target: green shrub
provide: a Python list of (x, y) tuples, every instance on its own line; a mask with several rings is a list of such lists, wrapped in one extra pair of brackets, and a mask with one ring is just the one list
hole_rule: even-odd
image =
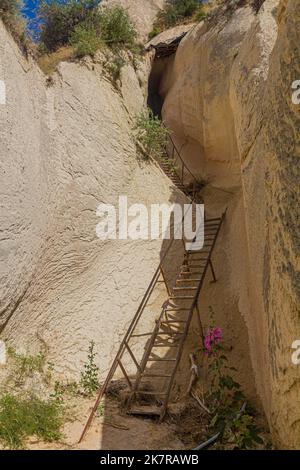
[(83, 24), (86, 28), (99, 27), (99, 18), (100, 14), (98, 8), (99, 0), (42, 0), (39, 9), (39, 13), (42, 23), (40, 38), (40, 41), (48, 51), (56, 51), (60, 46), (68, 45), (76, 27)]
[(16, 385), (21, 385), (27, 377), (32, 376), (33, 373), (37, 372), (42, 374), (44, 373), (45, 359), (45, 355), (41, 352), (34, 356), (32, 355), (27, 356), (16, 352), (14, 348), (10, 347), (8, 349), (8, 356), (13, 360), (14, 366), (14, 379)]
[(13, 449), (17, 449), (24, 448), (26, 438), (33, 436), (49, 441), (58, 441), (62, 436), (60, 429), (63, 423), (63, 412), (61, 407), (57, 402), (52, 400), (44, 401), (34, 397), (27, 399), (14, 396), (10, 394), (6, 394), (0, 398), (0, 440), (4, 446)]
[(200, 22), (206, 19), (207, 18), (207, 14), (203, 11), (203, 7), (201, 5), (196, 11), (194, 16), (194, 20), (198, 22)]
[(149, 32), (148, 38), (151, 39), (153, 38), (162, 32), (162, 28), (160, 27), (161, 26), (155, 25), (150, 33)]
[(22, 0), (0, 0), (0, 17), (3, 21), (12, 34), (19, 43), (26, 46), (25, 21), (20, 12), (22, 4)]
[(80, 385), (83, 391), (86, 396), (90, 396), (99, 389), (99, 369), (95, 362), (95, 358), (97, 354), (94, 351), (95, 344), (94, 341), (91, 341), (88, 351), (88, 360), (86, 364), (84, 364), (84, 370), (81, 374)]
[(101, 46), (101, 39), (97, 35), (96, 29), (91, 28), (87, 28), (84, 26), (79, 25), (75, 29), (72, 34), (70, 40), (71, 45), (74, 47), (76, 56), (80, 58), (89, 55), (94, 56), (97, 51)]
[(100, 17), (101, 37), (106, 44), (112, 47), (119, 46), (123, 46), (130, 47), (134, 45), (137, 34), (132, 24), (128, 14), (121, 6), (115, 6), (110, 8), (104, 8), (101, 13)]
[(201, 4), (201, 0), (167, 0), (166, 5), (163, 11), (159, 13), (158, 18), (158, 23), (161, 23), (165, 27), (171, 27), (175, 25), (180, 21), (184, 20), (184, 19), (192, 16), (196, 12), (199, 7), (199, 4)]
[(111, 59), (106, 63), (105, 67), (109, 74), (109, 76), (113, 83), (116, 84), (117, 80), (119, 80), (121, 75), (121, 71), (123, 67), (126, 63), (125, 59), (121, 56), (120, 55), (116, 55), (113, 59)]
[(151, 157), (160, 159), (166, 152), (166, 145), (169, 132), (163, 125), (159, 118), (155, 116), (149, 108), (146, 112), (142, 112), (137, 118), (134, 130), (136, 133), (136, 138), (138, 143), (142, 146), (144, 158)]
[(0, 0), (0, 13), (1, 17), (5, 17), (7, 15), (17, 15), (19, 11), (20, 7), (20, 0)]
[(88, 54), (93, 55), (100, 46), (102, 41), (108, 46), (112, 48), (118, 48), (122, 47), (133, 48), (135, 44), (136, 32), (127, 13), (122, 7), (118, 6), (112, 7), (98, 8), (99, 0), (66, 0), (62, 2), (59, 0), (42, 0), (40, 7), (40, 14), (42, 22), (40, 38), (40, 50), (53, 52), (63, 46), (71, 45), (75, 47), (77, 56), (81, 57)]

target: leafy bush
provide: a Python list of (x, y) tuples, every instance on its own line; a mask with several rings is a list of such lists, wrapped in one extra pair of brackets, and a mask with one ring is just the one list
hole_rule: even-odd
[(32, 436), (36, 436), (50, 442), (58, 440), (62, 437), (60, 429), (63, 423), (63, 412), (58, 403), (52, 400), (44, 401), (34, 397), (27, 399), (14, 396), (10, 394), (6, 394), (0, 398), (0, 440), (4, 446), (13, 449), (24, 448), (26, 438)]
[(70, 44), (74, 47), (76, 56), (80, 58), (86, 56), (84, 55), (89, 55), (94, 56), (97, 51), (101, 46), (101, 39), (97, 35), (96, 29), (91, 28), (87, 28), (82, 25), (78, 25), (75, 29), (71, 36), (70, 40)]
[(81, 374), (80, 385), (82, 387), (83, 391), (86, 396), (90, 396), (99, 389), (99, 369), (95, 362), (95, 358), (97, 354), (94, 351), (95, 344), (93, 340), (89, 345), (88, 354), (88, 361), (84, 366), (84, 370)]
[(31, 355), (27, 356), (16, 352), (14, 348), (10, 347), (8, 349), (8, 356), (13, 360), (14, 366), (14, 379), (16, 385), (20, 386), (28, 376), (32, 376), (33, 373), (37, 372), (42, 374), (44, 372), (45, 360), (45, 355), (41, 352), (35, 356)]
[(25, 22), (21, 15), (20, 11), (22, 3), (22, 0), (0, 0), (0, 16), (7, 27), (11, 32), (17, 41), (21, 44), (26, 45)]
[(154, 158), (161, 158), (166, 152), (166, 145), (169, 132), (163, 125), (159, 118), (155, 116), (149, 108), (146, 112), (142, 112), (137, 118), (134, 130), (136, 133), (136, 137), (137, 141), (142, 147), (142, 152), (145, 158), (153, 157)]
[(123, 67), (126, 63), (125, 59), (121, 56), (117, 55), (111, 59), (106, 63), (105, 67), (109, 74), (109, 78), (112, 80), (113, 84), (116, 84), (117, 80), (119, 80), (121, 75), (121, 71)]
[(206, 19), (207, 18), (207, 14), (204, 11), (202, 6), (199, 6), (194, 16), (194, 20), (197, 22), (200, 22)]
[(201, 21), (205, 19), (206, 15), (203, 8), (202, 0), (167, 0), (166, 4), (164, 9), (158, 13), (157, 18), (155, 22), (152, 30), (149, 35), (150, 40), (165, 29), (172, 27), (179, 23), (188, 19), (195, 21)]
[(106, 8), (102, 10), (100, 17), (101, 37), (105, 43), (112, 47), (117, 46), (125, 46), (129, 48), (134, 45), (137, 34), (132, 24), (128, 14), (121, 6), (115, 6), (110, 8)]
[(155, 24), (152, 30), (149, 34), (148, 37), (150, 39), (154, 38), (156, 36), (162, 32), (162, 27), (161, 27), (157, 24)]
[(83, 25), (88, 28), (96, 28), (99, 24), (99, 11), (97, 7), (100, 0), (42, 0), (40, 5), (39, 12), (42, 24), (40, 38), (41, 43), (49, 52), (54, 51), (60, 47), (69, 44), (72, 35), (76, 27), (80, 25)]
[(162, 22), (165, 27), (169, 27), (173, 26), (180, 21), (184, 20), (185, 18), (190, 17), (196, 12), (199, 7), (199, 4), (202, 3), (201, 0), (167, 0), (166, 5), (163, 11), (159, 13), (158, 18), (159, 21)]
[(6, 15), (14, 15), (18, 14), (20, 7), (20, 0), (0, 0), (0, 13), (1, 17), (2, 17)]
[(59, 0), (42, 0), (40, 7), (40, 15), (42, 23), (40, 38), (40, 50), (43, 52), (53, 52), (63, 46), (69, 45), (74, 46), (77, 57), (82, 57), (88, 54), (93, 56), (103, 41), (108, 47), (119, 49), (123, 47), (133, 49), (136, 37), (136, 32), (126, 11), (121, 6), (98, 8), (100, 0), (66, 0), (62, 2)]

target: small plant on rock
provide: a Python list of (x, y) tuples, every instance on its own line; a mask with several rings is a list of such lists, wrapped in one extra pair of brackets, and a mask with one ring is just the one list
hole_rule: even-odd
[(103, 8), (100, 17), (101, 38), (108, 46), (114, 48), (118, 48), (118, 49), (123, 47), (130, 48), (134, 46), (137, 34), (135, 29), (130, 19), (128, 14), (124, 8), (118, 6), (114, 6), (110, 8)]
[(174, 26), (179, 23), (184, 22), (188, 19), (190, 20), (194, 20), (196, 15), (204, 15), (202, 1), (200, 0), (167, 0), (164, 9), (160, 11), (155, 22), (153, 30), (150, 34), (152, 37), (156, 31), (159, 32), (167, 28), (170, 28)]
[(112, 59), (108, 60), (105, 66), (105, 67), (108, 72), (109, 76), (113, 83), (114, 84), (118, 83), (117, 82), (121, 77), (121, 72), (122, 68), (126, 65), (126, 61), (122, 56), (117, 54)]
[(137, 117), (136, 122), (134, 129), (136, 133), (136, 139), (142, 153), (145, 159), (150, 157), (158, 159), (162, 158), (166, 152), (166, 148), (167, 140), (169, 134), (169, 130), (164, 127), (160, 119), (156, 116), (154, 116), (153, 112), (149, 109), (143, 112)]
[(74, 47), (75, 53), (78, 58), (81, 58), (87, 55), (94, 56), (98, 49), (100, 49), (102, 44), (103, 44), (101, 40), (98, 36), (96, 30), (93, 28), (88, 28), (82, 25), (78, 25), (75, 29), (71, 36), (70, 40), (70, 44)]
[(24, 381), (27, 377), (32, 376), (36, 371), (42, 375), (44, 374), (45, 360), (45, 356), (41, 351), (36, 355), (26, 355), (19, 353), (12, 347), (8, 347), (7, 351), (8, 355), (12, 360), (14, 365), (14, 381), (17, 386), (22, 385)]

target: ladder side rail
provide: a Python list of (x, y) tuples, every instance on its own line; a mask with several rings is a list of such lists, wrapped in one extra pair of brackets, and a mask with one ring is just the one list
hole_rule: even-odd
[[(168, 133), (168, 137), (173, 147), (180, 160), (182, 165), (187, 171), (193, 179), (194, 182), (198, 183), (198, 181), (197, 179), (184, 161), (171, 135), (169, 134)], [(167, 129), (167, 127), (163, 122), (163, 126)]]

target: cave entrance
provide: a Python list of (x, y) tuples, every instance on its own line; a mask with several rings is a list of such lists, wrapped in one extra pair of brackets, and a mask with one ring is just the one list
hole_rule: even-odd
[(161, 118), (164, 99), (164, 94), (162, 86), (162, 80), (165, 76), (166, 68), (175, 60), (175, 54), (180, 43), (183, 38), (188, 32), (184, 32), (177, 36), (159, 42), (155, 39), (149, 43), (149, 46), (145, 49), (148, 51), (155, 49), (155, 58), (154, 58), (148, 84), (148, 98), (147, 103), (149, 107), (153, 112), (155, 116)]

